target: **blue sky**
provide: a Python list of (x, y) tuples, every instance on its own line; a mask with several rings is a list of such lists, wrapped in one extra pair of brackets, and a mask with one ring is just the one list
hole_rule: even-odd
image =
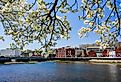
[(73, 46), (77, 46), (81, 44), (94, 43), (97, 38), (98, 40), (98, 36), (92, 32), (90, 33), (89, 33), (88, 37), (82, 38), (79, 37), (78, 32), (81, 27), (85, 26), (83, 23), (83, 21), (79, 21), (78, 18), (79, 13), (73, 14), (74, 13), (69, 13), (68, 16), (68, 20), (69, 20), (72, 27), (72, 31), (70, 33), (71, 38), (68, 40), (63, 40), (65, 39), (58, 41), (57, 47), (58, 46), (63, 46), (68, 45)]
[[(83, 21), (78, 20), (78, 15), (79, 17), (80, 13), (73, 13), (75, 14), (71, 13), (68, 13), (67, 15), (68, 19), (70, 22), (72, 29), (71, 33), (70, 31), (70, 36), (71, 36), (69, 40), (62, 39), (58, 41), (57, 40), (57, 44), (56, 47), (71, 46), (75, 46), (73, 47), (78, 46), (82, 44), (90, 44), (96, 42), (94, 41), (99, 39), (99, 38), (96, 34), (92, 32), (88, 34), (88, 37), (82, 38), (79, 37), (78, 32), (78, 31), (80, 28), (85, 26), (83, 23)], [(9, 45), (12, 41), (10, 36), (5, 36), (5, 41), (3, 42), (4, 41), (0, 41), (0, 49), (10, 48), (9, 47)], [(34, 44), (30, 44), (30, 45), (25, 47), (25, 48), (29, 49), (33, 49), (32, 50), (40, 47), (40, 45), (37, 45), (39, 44), (35, 42)], [(0, 35), (4, 35), (3, 32), (3, 28), (1, 22), (0, 24)], [(110, 12), (106, 11), (106, 15), (107, 14)], [(121, 40), (121, 39), (119, 40), (120, 42)]]
[[(56, 47), (71, 46), (77, 46), (81, 44), (94, 43), (96, 39), (97, 41), (98, 37), (99, 36), (95, 36), (97, 35), (93, 33), (90, 33), (88, 37), (82, 38), (79, 37), (78, 32), (79, 29), (84, 26), (82, 21), (80, 21), (78, 20), (78, 16), (79, 14), (78, 13), (74, 14), (72, 13), (68, 13), (67, 17), (68, 15), (68, 21), (69, 19), (72, 29), (72, 31), (70, 33), (71, 38), (68, 40), (62, 39), (58, 41), (57, 40), (57, 44)], [(12, 41), (10, 36), (5, 36), (5, 41), (0, 41), (1, 45), (0, 43), (0, 49), (10, 48), (9, 47), (9, 45)], [(35, 42), (34, 44), (30, 44), (30, 45), (25, 47), (25, 48), (30, 49), (34, 49), (39, 48), (40, 44), (39, 46), (38, 43)], [(3, 28), (1, 22), (0, 25), (0, 36), (1, 34), (4, 35), (3, 32)]]

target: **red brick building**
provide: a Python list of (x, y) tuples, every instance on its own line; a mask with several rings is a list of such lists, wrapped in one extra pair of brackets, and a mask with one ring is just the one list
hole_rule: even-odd
[(56, 49), (56, 57), (66, 57), (66, 51), (64, 47)]
[(116, 57), (121, 57), (121, 47), (116, 48), (118, 47), (115, 48)]
[(109, 52), (106, 48), (104, 51), (103, 49), (102, 56), (103, 57), (109, 57)]
[(66, 57), (75, 57), (75, 49), (73, 48), (67, 48), (66, 51)]
[(75, 49), (73, 48), (67, 48), (64, 47), (56, 49), (56, 57), (75, 57)]
[(96, 52), (94, 50), (90, 50), (88, 53), (88, 57), (97, 57)]

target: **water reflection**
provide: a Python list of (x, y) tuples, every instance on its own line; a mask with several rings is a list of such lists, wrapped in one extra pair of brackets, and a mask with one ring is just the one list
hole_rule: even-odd
[(85, 64), (63, 63), (45, 62), (41, 63), (33, 64), (25, 64), (7, 65), (0, 65), (0, 82), (121, 82), (121, 69), (120, 71), (121, 66), (115, 65), (102, 65), (96, 64), (98, 65), (90, 64)]
[(118, 70), (117, 65), (112, 64), (110, 65), (109, 66), (110, 78), (111, 78), (110, 82), (118, 82), (117, 79), (118, 74), (117, 76), (118, 72), (117, 74)]

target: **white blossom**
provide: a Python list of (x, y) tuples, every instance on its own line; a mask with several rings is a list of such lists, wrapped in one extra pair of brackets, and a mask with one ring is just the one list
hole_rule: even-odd
[(89, 25), (91, 28), (94, 24), (94, 22), (92, 20), (90, 23), (89, 21)]
[(107, 1), (106, 6), (110, 9), (112, 9), (112, 5), (111, 1)]
[(84, 24), (88, 24), (89, 22), (89, 20), (85, 20), (84, 23)]

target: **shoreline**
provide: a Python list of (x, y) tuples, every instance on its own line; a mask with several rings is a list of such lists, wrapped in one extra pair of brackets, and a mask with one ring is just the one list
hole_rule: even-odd
[[(121, 65), (121, 60), (103, 60), (91, 59), (93, 60), (85, 61), (73, 61), (65, 60), (67, 61), (63, 60), (57, 60), (45, 61), (46, 62), (50, 62), (63, 63), (69, 63), (82, 64), (80, 63), (89, 64), (110, 64)], [(8, 62), (0, 63), (1, 64), (5, 65), (16, 64), (35, 64), (39, 62), (37, 61), (30, 61), (28, 62)]]
[(35, 61), (30, 61), (28, 62), (10, 62), (0, 63), (1, 64), (5, 65), (16, 64), (35, 64), (39, 62)]
[[(110, 61), (110, 59), (107, 63), (107, 60), (100, 60), (102, 61), (98, 60), (100, 61), (96, 60), (86, 61), (64, 61), (58, 60), (60, 61), (54, 61), (52, 62), (61, 63), (68, 63), (81, 64), (102, 64), (106, 65), (111, 64), (117, 65), (121, 65), (121, 60), (114, 60)], [(114, 61), (115, 61), (115, 62), (114, 63)], [(119, 61), (120, 61), (120, 62), (119, 63)]]

